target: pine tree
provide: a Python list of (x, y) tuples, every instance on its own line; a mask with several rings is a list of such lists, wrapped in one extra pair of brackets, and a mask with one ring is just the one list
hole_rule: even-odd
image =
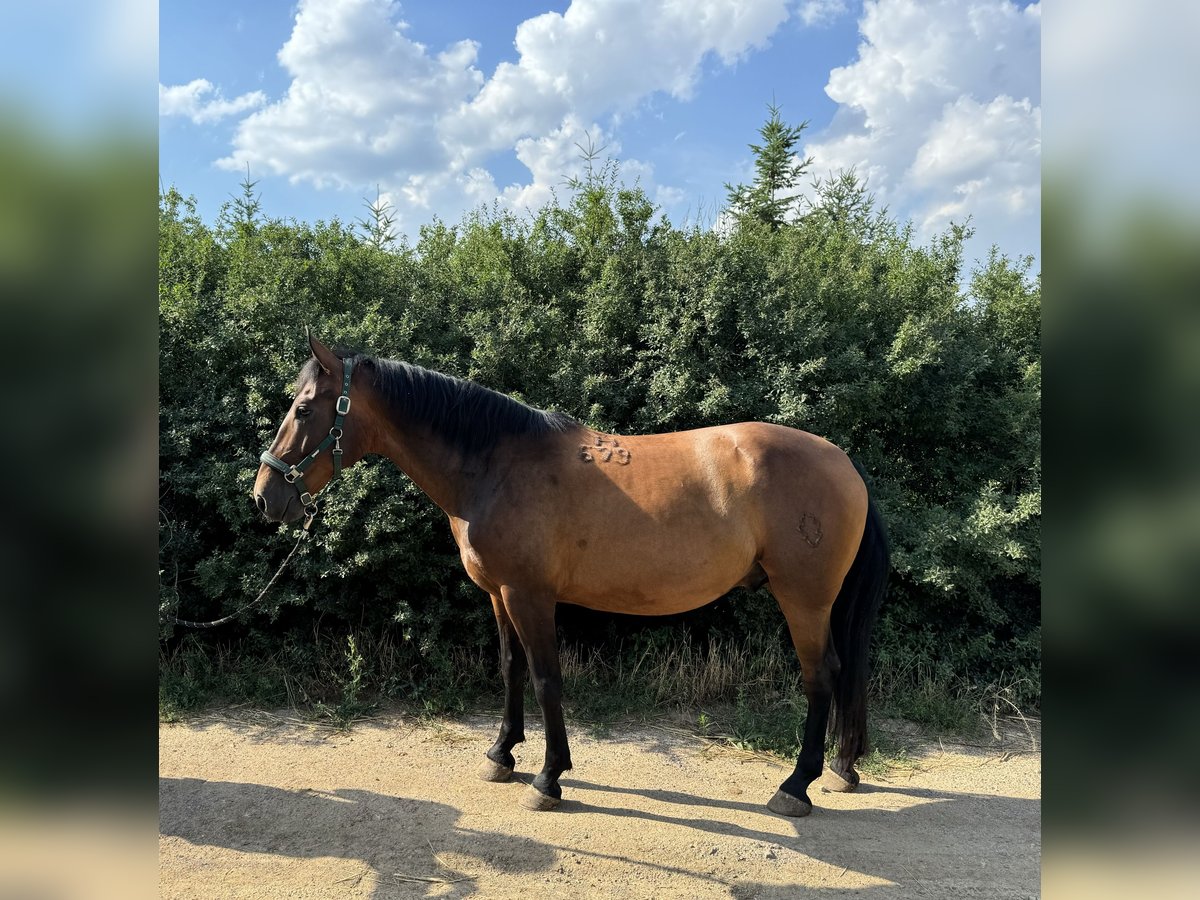
[(780, 117), (780, 107), (773, 102), (767, 106), (771, 116), (759, 131), (763, 141), (762, 145), (748, 144), (755, 156), (755, 181), (750, 185), (726, 183), (731, 211), (739, 223), (749, 220), (760, 222), (775, 230), (782, 226), (799, 195), (790, 193), (812, 162), (811, 158), (800, 160), (795, 156), (795, 149), (808, 122), (793, 126), (786, 125)]
[(241, 182), (242, 196), (231, 196), (231, 204), (227, 204), (223, 210), (223, 217), (228, 225), (236, 229), (240, 235), (252, 234), (257, 230), (262, 196), (254, 191), (259, 180), (251, 180), (249, 164), (247, 162), (245, 179)]
[(394, 230), (395, 215), (391, 203), (384, 200), (377, 185), (377, 196), (373, 203), (368, 199), (364, 197), (364, 205), (368, 208), (369, 218), (360, 218), (356, 221), (360, 227), (367, 242), (377, 250), (385, 250), (396, 242), (397, 236)]

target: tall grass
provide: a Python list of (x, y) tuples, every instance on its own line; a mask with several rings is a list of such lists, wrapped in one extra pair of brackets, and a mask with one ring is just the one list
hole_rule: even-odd
[[(503, 690), (494, 648), (419, 651), (390, 632), (379, 634), (363, 630), (348, 634), (294, 634), (268, 645), (251, 637), (218, 645), (186, 639), (160, 659), (160, 718), (173, 722), (208, 707), (237, 703), (290, 708), (343, 726), (388, 702), (425, 716), (500, 710)], [(675, 630), (649, 630), (606, 647), (565, 644), (561, 649), (565, 706), (571, 719), (601, 734), (617, 722), (670, 719), (743, 747), (791, 755), (798, 751), (806, 710), (799, 662), (779, 632), (737, 640), (717, 637), (700, 644)], [(989, 725), (995, 732), (999, 716), (1023, 713), (1013, 702), (1014, 690), (1006, 685), (977, 686), (945, 673), (927, 661), (912, 660), (899, 667), (885, 663), (876, 669), (870, 686), (873, 718), (900, 717), (944, 734), (978, 734)], [(536, 716), (537, 704), (527, 688), (526, 707)]]
[[(751, 639), (740, 641), (713, 637), (703, 647), (681, 637), (667, 642), (632, 642), (618, 647), (615, 652), (569, 645), (562, 648), (564, 683), (585, 698), (597, 686), (622, 688), (615, 696), (627, 699), (625, 713), (658, 710), (684, 710), (735, 700), (741, 692), (756, 691), (770, 695), (798, 695), (802, 691), (799, 666), (794, 656), (785, 652), (781, 644), (773, 640)], [(595, 700), (586, 700), (590, 708), (598, 708)]]

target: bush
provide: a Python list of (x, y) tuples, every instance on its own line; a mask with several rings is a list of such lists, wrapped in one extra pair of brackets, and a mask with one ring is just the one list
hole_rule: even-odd
[[(325, 339), (472, 379), (538, 406), (566, 411), (603, 430), (650, 433), (747, 420), (771, 421), (821, 434), (840, 445), (864, 468), (891, 532), (894, 571), (875, 650), (891, 672), (924, 668), (965, 681), (1027, 684), (1023, 703), (1036, 703), (1040, 669), (1040, 281), (1030, 275), (1030, 264), (993, 253), (961, 289), (964, 228), (954, 227), (923, 248), (848, 176), (822, 184), (807, 213), (776, 229), (747, 220), (727, 231), (675, 228), (610, 165), (591, 172), (564, 204), (553, 203), (529, 219), (482, 208), (454, 227), (434, 221), (413, 248), (359, 234), (337, 221), (308, 224), (260, 219), (251, 189), (210, 226), (175, 188), (162, 195), (160, 210), (160, 611), (208, 619), (236, 609), (265, 582), (286, 544), (248, 499), (260, 451), (269, 445), (306, 352), (305, 325)], [(395, 633), (414, 692), (456, 651), (494, 642), (490, 604), (464, 575), (443, 514), (388, 462), (354, 466), (325, 498), (319, 526), (265, 602), (229, 633), (279, 643), (321, 622)], [(674, 629), (701, 639), (785, 641), (781, 618), (764, 593), (667, 620)], [(570, 638), (620, 640), (634, 626), (625, 618), (572, 611), (561, 618)], [(168, 622), (161, 637), (177, 640)]]

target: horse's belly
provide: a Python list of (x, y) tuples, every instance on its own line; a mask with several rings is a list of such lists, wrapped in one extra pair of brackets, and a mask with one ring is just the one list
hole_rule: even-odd
[(618, 538), (579, 548), (569, 581), (562, 592), (562, 600), (596, 610), (642, 615), (665, 615), (693, 609), (717, 599), (739, 583), (755, 563), (755, 549), (749, 541), (726, 540), (717, 545), (704, 546), (692, 541), (661, 541), (650, 537), (642, 540), (623, 540)]

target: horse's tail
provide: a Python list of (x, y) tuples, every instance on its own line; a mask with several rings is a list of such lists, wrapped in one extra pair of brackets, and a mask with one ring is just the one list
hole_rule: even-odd
[(838, 758), (850, 763), (867, 752), (867, 695), (869, 672), (869, 647), (872, 630), (885, 590), (890, 564), (890, 556), (885, 528), (873, 499), (868, 498), (868, 514), (859, 549), (834, 603), (831, 616), (831, 630), (834, 647), (841, 664), (833, 689), (833, 715), (830, 729), (839, 741)]

